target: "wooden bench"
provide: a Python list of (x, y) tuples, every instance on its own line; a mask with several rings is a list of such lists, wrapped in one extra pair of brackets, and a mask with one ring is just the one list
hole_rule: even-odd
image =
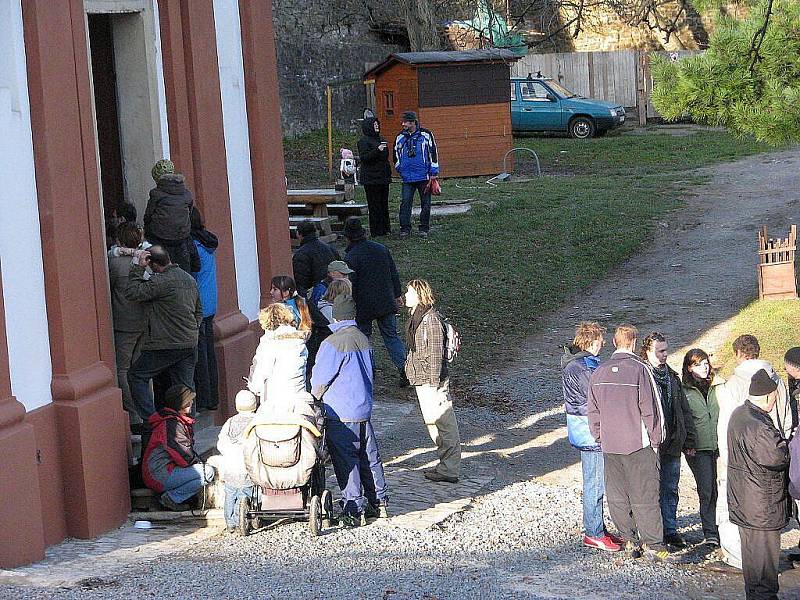
[(289, 216), (289, 225), (297, 226), (301, 223), (307, 221), (311, 222), (316, 228), (321, 235), (328, 235), (332, 232), (331, 223), (331, 217), (302, 216)]
[(329, 217), (328, 208), (328, 204), (339, 204), (343, 202), (344, 198), (344, 192), (333, 189), (327, 188), (323, 189), (287, 190), (287, 204), (304, 204), (312, 209), (313, 216), (320, 217)]

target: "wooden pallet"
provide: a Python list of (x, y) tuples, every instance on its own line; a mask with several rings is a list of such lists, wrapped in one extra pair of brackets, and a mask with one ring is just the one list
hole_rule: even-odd
[(787, 238), (777, 239), (768, 238), (767, 227), (763, 226), (758, 233), (758, 253), (759, 257), (758, 274), (759, 299), (793, 299), (798, 297), (795, 264), (796, 242), (796, 225), (792, 224)]

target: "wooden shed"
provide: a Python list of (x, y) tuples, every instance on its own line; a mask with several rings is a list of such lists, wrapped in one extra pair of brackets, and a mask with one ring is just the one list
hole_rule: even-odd
[(400, 120), (403, 112), (410, 110), (417, 112), (421, 126), (432, 131), (437, 142), (441, 173), (444, 178), (496, 174), (502, 170), (503, 156), (513, 145), (510, 110), (510, 63), (521, 57), (508, 50), (491, 49), (484, 50), (393, 53), (385, 60), (367, 71), (364, 77), (369, 99), (373, 100), (375, 115), (382, 122), (383, 135), (391, 142), (401, 128)]

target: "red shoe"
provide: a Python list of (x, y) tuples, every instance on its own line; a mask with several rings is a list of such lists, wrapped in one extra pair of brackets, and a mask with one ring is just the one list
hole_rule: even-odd
[(605, 531), (605, 536), (612, 540), (613, 542), (621, 547), (625, 546), (625, 540), (619, 536), (613, 534), (607, 531)]
[(584, 535), (583, 540), (584, 546), (610, 552), (617, 552), (621, 550), (621, 545), (617, 543), (606, 533), (603, 537), (592, 537)]

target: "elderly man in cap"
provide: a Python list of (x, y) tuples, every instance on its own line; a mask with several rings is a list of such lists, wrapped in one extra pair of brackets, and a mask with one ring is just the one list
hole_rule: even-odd
[(396, 137), (393, 149), (393, 156), (395, 167), (402, 179), (401, 205), (399, 214), (401, 239), (411, 235), (411, 215), (414, 193), (419, 192), (421, 203), (419, 230), (420, 236), (427, 237), (430, 225), (431, 194), (429, 184), (431, 179), (439, 175), (438, 155), (435, 139), (432, 132), (419, 126), (417, 115), (414, 111), (405, 111), (402, 117), (402, 130)]
[(745, 583), (746, 599), (751, 600), (778, 600), (778, 569), (781, 529), (787, 524), (791, 511), (787, 487), (789, 463), (789, 449), (786, 441), (771, 419), (770, 414), (778, 398), (778, 383), (762, 368), (754, 374), (751, 380), (748, 399), (733, 411), (727, 432), (728, 450), (728, 500), (730, 520), (739, 527), (741, 542), (742, 568)]
[(350, 294), (341, 294), (334, 299), (333, 310), (334, 322), (329, 326), (332, 332), (321, 344), (311, 378), (313, 396), (322, 401), (327, 419), (326, 441), (344, 502), (343, 522), (347, 526), (360, 526), (369, 516), (386, 517), (387, 485), (374, 431), (370, 421), (373, 407), (373, 357), (369, 341), (356, 325), (356, 307)]
[(327, 267), (331, 261), (340, 260), (340, 254), (332, 247), (319, 239), (316, 227), (310, 220), (304, 220), (297, 226), (297, 232), (300, 239), (300, 246), (292, 258), (292, 263), (295, 282), (299, 294), (305, 297), (308, 291), (312, 289), (326, 277)]

